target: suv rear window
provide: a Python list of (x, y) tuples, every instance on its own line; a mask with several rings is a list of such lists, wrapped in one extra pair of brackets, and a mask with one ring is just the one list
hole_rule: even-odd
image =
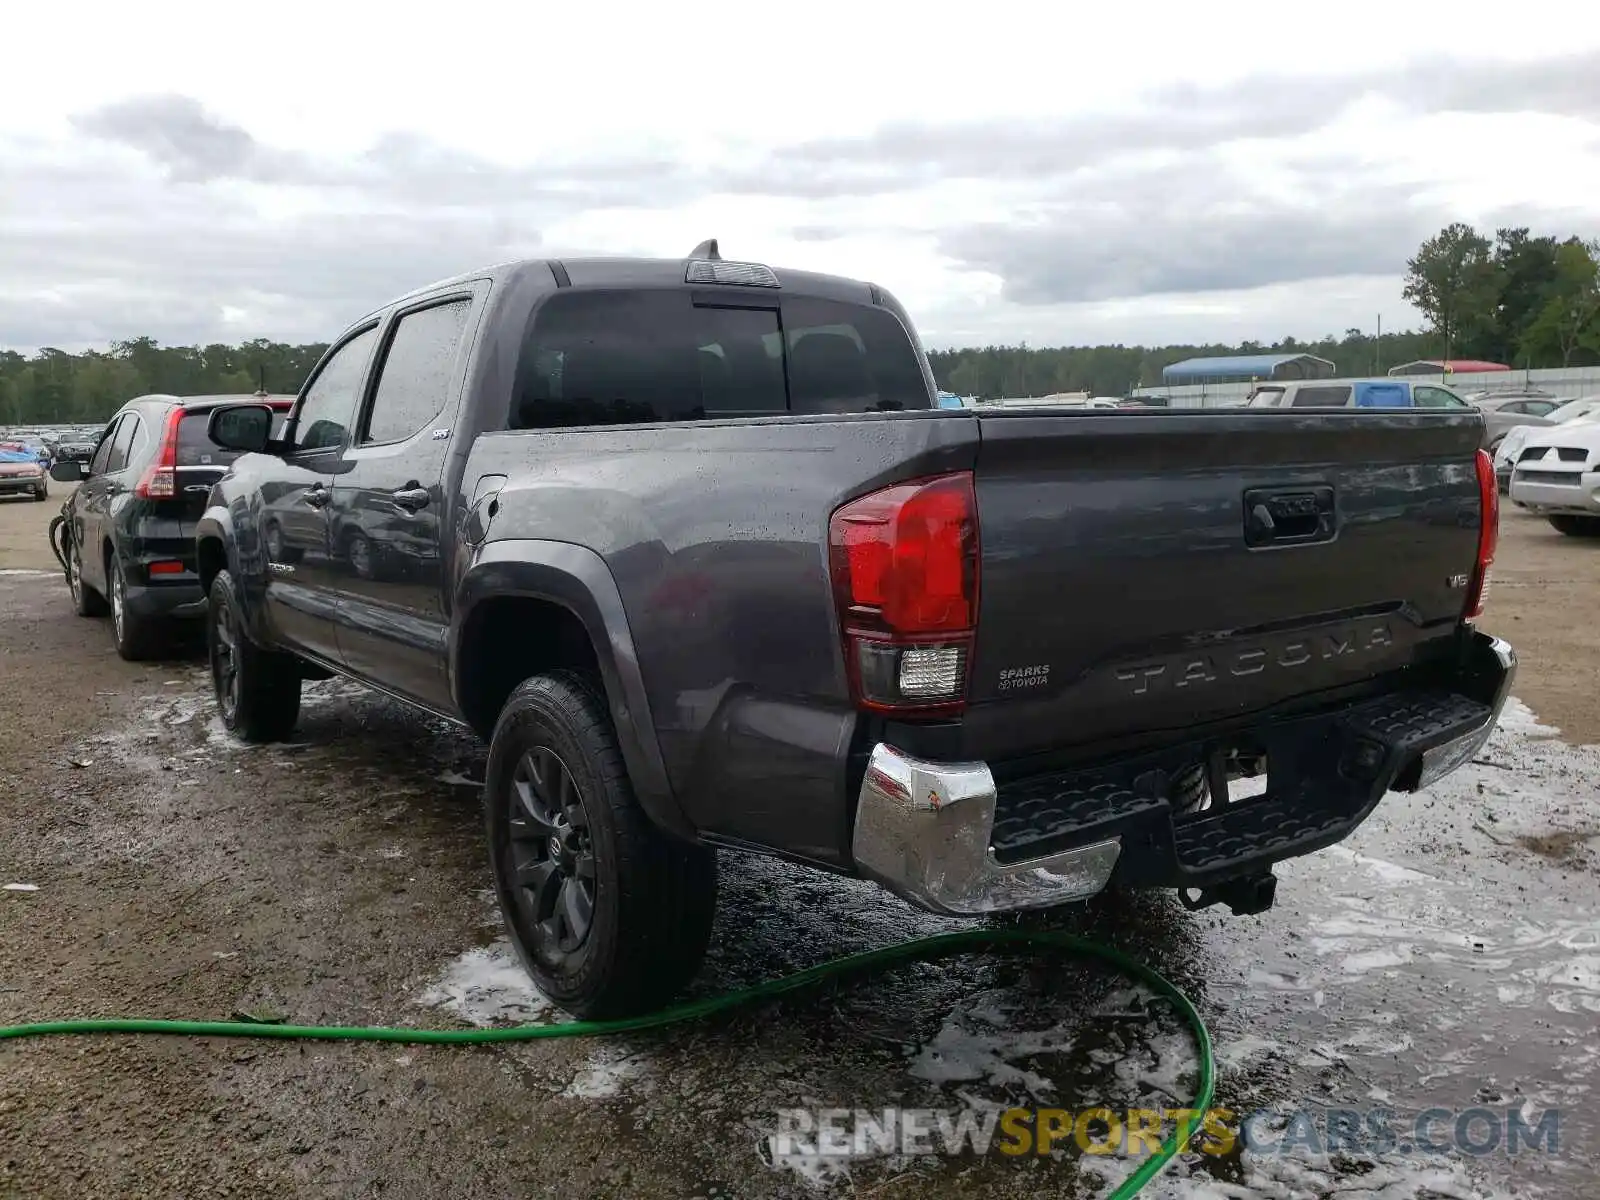
[(783, 297), (781, 310), (694, 303), (706, 294), (683, 290), (558, 292), (541, 307), (524, 348), (508, 424), (513, 429), (661, 422), (793, 414), (837, 414), (931, 408), (932, 402), (915, 345), (894, 315), (881, 308), (803, 297)]
[[(176, 467), (223, 467), (233, 462), (240, 452), (219, 447), (208, 438), (207, 429), (211, 410), (206, 409), (186, 413), (179, 423), (176, 451)], [(282, 428), (288, 413), (286, 409), (275, 416), (271, 437), (281, 437)]]
[(1290, 407), (1342, 407), (1348, 405), (1352, 389), (1347, 385), (1340, 386), (1302, 387), (1295, 392)]

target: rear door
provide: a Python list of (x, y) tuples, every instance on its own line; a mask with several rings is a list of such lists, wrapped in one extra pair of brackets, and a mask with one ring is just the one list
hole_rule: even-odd
[(339, 640), (342, 659), (349, 670), (432, 707), (448, 710), (448, 613), (444, 598), (443, 540), (448, 502), (441, 483), (453, 432), (450, 423), (464, 382), (471, 329), (477, 315), (477, 296), (471, 290), (433, 297), (394, 316), (384, 335), (375, 377), (334, 485), (330, 517), (331, 574), (340, 604)]

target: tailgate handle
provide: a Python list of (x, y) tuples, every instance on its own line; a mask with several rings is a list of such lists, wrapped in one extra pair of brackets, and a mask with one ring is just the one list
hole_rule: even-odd
[(1244, 533), (1246, 544), (1253, 547), (1305, 544), (1332, 540), (1336, 531), (1334, 496), (1332, 486), (1317, 485), (1310, 487), (1249, 489), (1244, 494)]

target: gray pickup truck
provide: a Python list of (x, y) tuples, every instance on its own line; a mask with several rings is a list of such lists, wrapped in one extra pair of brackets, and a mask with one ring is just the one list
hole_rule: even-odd
[(337, 673), (473, 728), (490, 741), (484, 806), (493, 873), (510, 936), (537, 984), (556, 1003), (587, 1017), (659, 1006), (694, 974), (705, 950), (716, 900), (715, 847), (740, 847), (871, 880), (932, 911), (974, 915), (1079, 902), (1108, 887), (1177, 887), (1186, 904), (1256, 912), (1273, 902), (1273, 863), (1344, 839), (1391, 789), (1419, 789), (1470, 758), (1491, 732), (1515, 671), (1511, 648), (1474, 628), (1494, 551), (1498, 500), (1478, 413), (1338, 410), (943, 410), (913, 325), (892, 295), (870, 283), (723, 260), (712, 241), (686, 259), (526, 261), (466, 275), (413, 293), (362, 319), (332, 343), (276, 437), (270, 407), (233, 404), (209, 418), (213, 441), (242, 453), (213, 490), (198, 529), (197, 564), (208, 595), (210, 660), (222, 722), (245, 740), (285, 738), (297, 723), (301, 680)]

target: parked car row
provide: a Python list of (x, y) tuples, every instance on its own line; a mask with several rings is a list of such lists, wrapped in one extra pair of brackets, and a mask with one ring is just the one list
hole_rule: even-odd
[(1447, 410), (1475, 409), (1484, 415), (1484, 445), (1492, 454), (1512, 429), (1544, 426), (1552, 423), (1549, 414), (1562, 403), (1560, 398), (1534, 390), (1481, 391), (1464, 396), (1444, 384), (1388, 376), (1365, 379), (1284, 381), (1256, 384), (1246, 401), (1248, 407), (1313, 408), (1346, 407), (1382, 409), (1417, 408)]
[(1495, 459), (1496, 480), (1514, 503), (1548, 518), (1551, 525), (1565, 535), (1600, 538), (1600, 394), (1575, 399), (1549, 411), (1545, 428), (1515, 429), (1501, 443)]

